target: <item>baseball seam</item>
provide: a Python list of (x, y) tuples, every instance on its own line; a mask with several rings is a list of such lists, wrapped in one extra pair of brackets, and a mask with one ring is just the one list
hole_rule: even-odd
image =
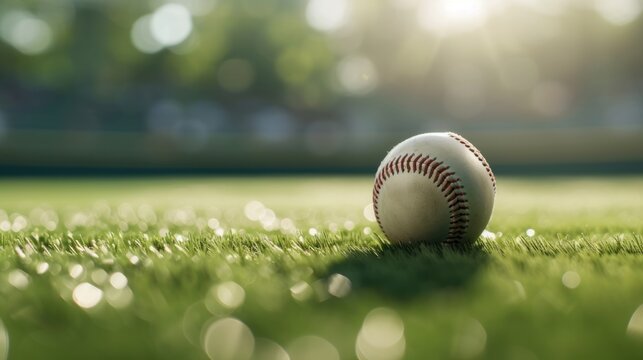
[(419, 154), (403, 154), (391, 160), (383, 166), (376, 176), (375, 183), (373, 189), (373, 206), (376, 220), (382, 231), (386, 234), (381, 222), (378, 209), (379, 194), (386, 180), (397, 174), (405, 172), (419, 174), (430, 179), (443, 194), (447, 201), (449, 209), (449, 228), (447, 236), (444, 242), (449, 243), (460, 242), (468, 229), (469, 221), (469, 204), (460, 178), (455, 176), (455, 172), (451, 171), (449, 166), (440, 161), (435, 157)]
[(463, 145), (481, 162), (490, 178), (493, 188), (495, 194), (496, 191), (496, 179), (488, 163), (484, 157), (478, 149), (472, 144), (461, 136), (453, 132), (449, 132), (448, 135)]

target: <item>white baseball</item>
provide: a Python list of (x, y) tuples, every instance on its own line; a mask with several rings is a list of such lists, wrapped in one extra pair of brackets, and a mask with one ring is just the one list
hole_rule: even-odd
[(490, 220), (495, 196), (495, 178), (488, 164), (480, 152), (470, 143), (462, 137), (453, 133), (427, 133), (412, 137), (396, 145), (383, 160), (378, 169), (373, 190), (373, 204), (376, 218), (380, 227), (388, 239), (393, 243), (429, 242), (434, 243), (472, 243), (478, 238)]

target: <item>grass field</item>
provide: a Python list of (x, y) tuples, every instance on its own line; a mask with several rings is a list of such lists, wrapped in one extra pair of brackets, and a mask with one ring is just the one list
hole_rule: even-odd
[(0, 359), (63, 359), (284, 359), (469, 359), (642, 359), (643, 347), (643, 177), (601, 178), (499, 178), (495, 212), (484, 236), (471, 248), (388, 246), (369, 212), (371, 178), (292, 177), (288, 178), (76, 179), (0, 180)]

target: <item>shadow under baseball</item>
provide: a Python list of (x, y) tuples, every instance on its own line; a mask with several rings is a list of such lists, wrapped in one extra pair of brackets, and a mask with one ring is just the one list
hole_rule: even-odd
[(368, 291), (384, 296), (401, 299), (409, 299), (416, 296), (457, 290), (464, 287), (481, 272), (488, 262), (488, 255), (478, 244), (466, 245), (439, 245), (425, 244), (403, 245), (393, 245), (385, 244), (381, 249), (377, 249), (370, 252), (356, 252), (352, 253), (329, 268), (329, 274), (338, 273), (345, 275), (351, 280), (353, 291), (357, 292)]

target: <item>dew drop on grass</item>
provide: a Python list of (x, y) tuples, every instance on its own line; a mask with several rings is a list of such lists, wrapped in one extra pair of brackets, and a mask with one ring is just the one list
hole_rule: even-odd
[(74, 288), (72, 295), (72, 297), (75, 303), (82, 308), (88, 309), (93, 307), (97, 305), (101, 300), (103, 296), (103, 291), (95, 286), (87, 282), (83, 282)]
[(317, 236), (318, 234), (318, 230), (315, 228), (309, 228), (308, 233), (311, 236)]
[(43, 274), (48, 271), (49, 267), (49, 264), (45, 262), (42, 262), (38, 264), (36, 268), (36, 272), (39, 274)]
[(69, 274), (73, 279), (80, 277), (84, 271), (84, 268), (79, 264), (74, 264), (69, 267)]
[(16, 254), (21, 258), (26, 258), (26, 255), (22, 249), (18, 246), (16, 246), (15, 249)]
[(492, 232), (485, 229), (482, 233), (481, 235), (483, 239), (492, 241), (495, 240), (496, 240), (496, 234)]
[(112, 287), (116, 289), (122, 289), (126, 287), (128, 283), (128, 279), (127, 278), (123, 273), (119, 272), (115, 272), (110, 276), (109, 281)]
[(532, 237), (535, 236), (536, 233), (534, 229), (530, 228), (525, 231), (527, 232), (525, 232), (528, 237)]
[(131, 254), (128, 255), (128, 260), (129, 260), (131, 264), (136, 265), (138, 264), (140, 260), (138, 256)]

